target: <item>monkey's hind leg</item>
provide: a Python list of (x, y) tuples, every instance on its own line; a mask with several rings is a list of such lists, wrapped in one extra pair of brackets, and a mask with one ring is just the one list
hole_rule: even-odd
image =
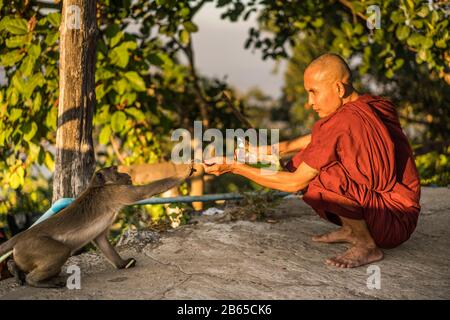
[(26, 283), (31, 286), (45, 288), (59, 288), (63, 287), (67, 284), (57, 277), (61, 271), (62, 267), (69, 257), (71, 252), (70, 248), (66, 246), (62, 243), (47, 237), (42, 237), (34, 240), (31, 246), (26, 242), (21, 244), (21, 246), (15, 246), (15, 252), (16, 262), (20, 268), (22, 264), (33, 265), (33, 267), (27, 275), (25, 279)]
[(16, 283), (22, 286), (25, 284), (25, 277), (26, 277), (25, 273), (21, 270), (20, 269), (12, 258), (9, 258), (7, 262), (7, 266), (9, 271), (14, 277), (16, 281)]

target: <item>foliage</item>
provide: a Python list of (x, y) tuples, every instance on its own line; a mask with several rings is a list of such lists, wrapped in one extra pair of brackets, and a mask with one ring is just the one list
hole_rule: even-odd
[(422, 185), (443, 186), (450, 186), (450, 147), (446, 153), (440, 154), (437, 152), (432, 152), (422, 155), (416, 157), (416, 163), (418, 167)]
[[(192, 129), (193, 120), (202, 120), (206, 115), (200, 113), (199, 104), (209, 109), (207, 115), (210, 125), (222, 128), (233, 128), (235, 124), (226, 104), (219, 98), (222, 91), (227, 88), (225, 83), (197, 75), (194, 64), (183, 65), (179, 61), (180, 54), (193, 58), (191, 34), (199, 30), (192, 19), (206, 1), (138, 1), (124, 0), (120, 1), (100, 0), (97, 4), (97, 14), (99, 33), (97, 44), (97, 56), (95, 80), (96, 104), (94, 119), (94, 136), (98, 166), (107, 166), (122, 161), (126, 164), (158, 161), (169, 153), (171, 130), (178, 127)], [(56, 131), (58, 100), (59, 27), (61, 19), (61, 3), (55, 5), (31, 1), (16, 0), (6, 3), (0, 0), (0, 64), (4, 69), (7, 82), (0, 84), (0, 193), (1, 203), (0, 212), (4, 213), (19, 205), (19, 198), (25, 196), (22, 200), (41, 212), (48, 208), (49, 203), (40, 201), (44, 194), (34, 181), (43, 177), (50, 179), (54, 166), (53, 156)], [(31, 196), (36, 191), (40, 196)]]

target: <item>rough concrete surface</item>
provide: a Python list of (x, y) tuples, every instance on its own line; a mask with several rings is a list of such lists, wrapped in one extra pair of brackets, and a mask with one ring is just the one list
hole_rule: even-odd
[(141, 250), (131, 247), (120, 250), (122, 257), (135, 257), (138, 261), (136, 268), (125, 270), (115, 270), (100, 254), (88, 253), (71, 258), (67, 264), (78, 264), (81, 269), (81, 290), (57, 289), (40, 289), (16, 285), (12, 278), (0, 282), (0, 299), (450, 299), (450, 188), (423, 188), (421, 217), (417, 228), (411, 239), (399, 247), (385, 252), (385, 259), (376, 263), (381, 273), (381, 289), (371, 289), (367, 288), (368, 272), (367, 266), (351, 269), (338, 269), (324, 264), (325, 259), (346, 249), (344, 244), (317, 244), (310, 240), (312, 235), (332, 230), (336, 227), (318, 218), (311, 209), (298, 199), (283, 200), (273, 216), (277, 223), (241, 221), (231, 222), (214, 221), (211, 217), (200, 217), (197, 224), (189, 225), (162, 234), (160, 240), (146, 245)]

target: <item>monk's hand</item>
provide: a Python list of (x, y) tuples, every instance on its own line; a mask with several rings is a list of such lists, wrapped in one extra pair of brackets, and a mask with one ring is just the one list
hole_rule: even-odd
[(218, 176), (232, 171), (235, 162), (229, 163), (230, 161), (227, 162), (225, 157), (215, 157), (204, 161), (202, 164), (204, 168), (205, 173), (210, 174), (212, 174)]

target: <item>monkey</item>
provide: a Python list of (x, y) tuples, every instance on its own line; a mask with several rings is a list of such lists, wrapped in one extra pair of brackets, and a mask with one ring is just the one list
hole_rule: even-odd
[(56, 288), (65, 286), (65, 283), (58, 279), (62, 267), (69, 257), (91, 241), (97, 246), (110, 263), (118, 269), (130, 268), (135, 266), (136, 260), (132, 258), (122, 259), (107, 239), (109, 229), (115, 220), (120, 210), (125, 206), (163, 192), (178, 185), (193, 173), (193, 164), (183, 164), (177, 166), (176, 174), (142, 186), (133, 185), (130, 175), (119, 172), (117, 166), (101, 169), (95, 173), (85, 191), (67, 207), (48, 219), (18, 234), (0, 245), (0, 256), (13, 249), (13, 258), (7, 262), (8, 268), (19, 284), (45, 288)]

